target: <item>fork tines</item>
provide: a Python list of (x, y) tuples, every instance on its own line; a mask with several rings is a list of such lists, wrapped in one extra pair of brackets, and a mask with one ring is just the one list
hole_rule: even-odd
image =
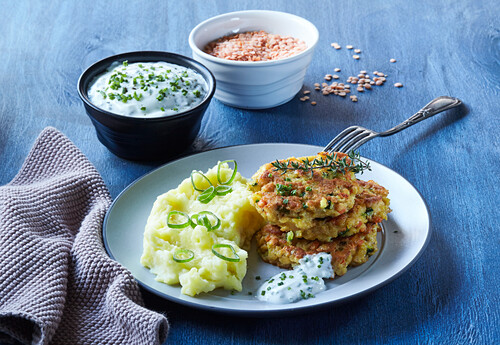
[(324, 151), (329, 153), (338, 152), (342, 152), (347, 153), (356, 149), (364, 143), (372, 138), (377, 135), (377, 133), (360, 126), (352, 126), (347, 128), (335, 137), (323, 150)]

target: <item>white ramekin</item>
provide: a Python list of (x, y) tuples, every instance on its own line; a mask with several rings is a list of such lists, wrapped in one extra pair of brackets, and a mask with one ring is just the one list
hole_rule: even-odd
[[(251, 109), (263, 109), (278, 106), (291, 100), (301, 89), (307, 68), (312, 60), (313, 52), (319, 38), (318, 30), (312, 23), (303, 18), (288, 13), (272, 11), (256, 10), (248, 10), (223, 14), (206, 20), (195, 27), (191, 32), (189, 38), (189, 44), (193, 53), (193, 58), (207, 67), (214, 75), (217, 82), (216, 91), (214, 97), (228, 105), (240, 108)], [(232, 34), (257, 30), (263, 30), (269, 33), (297, 38), (306, 42), (307, 48), (303, 51), (293, 56), (277, 60), (253, 62), (243, 61), (233, 61), (215, 57), (203, 52), (203, 48), (210, 42), (221, 37)]]

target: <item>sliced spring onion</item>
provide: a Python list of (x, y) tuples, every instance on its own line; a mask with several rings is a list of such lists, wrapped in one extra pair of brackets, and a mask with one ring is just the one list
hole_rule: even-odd
[[(218, 229), (221, 225), (221, 220), (213, 213), (209, 211), (203, 211), (192, 216), (192, 221), (197, 225), (203, 226), (207, 228), (207, 231), (212, 231)], [(209, 216), (215, 219), (215, 223), (216, 224), (212, 225), (211, 219), (210, 221)]]
[(215, 188), (212, 184), (210, 187), (205, 190), (199, 195), (197, 199), (202, 203), (206, 203), (205, 204), (209, 202), (216, 196)]
[(220, 185), (216, 187), (215, 188), (216, 195), (221, 196), (223, 196), (229, 193), (233, 190), (231, 186), (224, 185)]
[[(190, 225), (191, 225), (191, 220), (188, 214), (185, 213), (180, 211), (170, 211), (168, 214), (167, 219), (167, 223), (168, 227), (178, 229), (184, 228)], [(172, 223), (172, 217), (178, 215), (186, 218), (186, 222), (182, 223)]]
[[(232, 245), (226, 244), (216, 244), (212, 246), (212, 253), (221, 259), (230, 262), (238, 262), (240, 261), (240, 257), (237, 254), (235, 250)], [(219, 248), (230, 248), (235, 257), (231, 258), (224, 256), (215, 250)]]
[[(219, 162), (217, 172), (217, 179), (220, 185), (229, 185), (234, 179), (236, 175), (237, 169), (237, 162), (234, 160), (227, 160), (225, 161)], [(225, 182), (221, 181), (220, 171), (221, 167), (222, 164), (226, 163), (230, 163), (231, 161), (234, 165), (233, 173), (232, 174), (230, 178), (226, 181)]]
[(200, 171), (193, 171), (191, 174), (191, 181), (193, 188), (197, 191), (203, 192), (207, 189), (201, 189), (196, 186), (194, 180), (194, 175), (197, 174), (201, 175), (209, 184), (211, 186), (213, 186), (210, 180)]
[(287, 237), (287, 242), (289, 242), (289, 243), (293, 240), (294, 236), (294, 235), (293, 231), (289, 231), (287, 234), (286, 239)]
[(179, 263), (185, 263), (190, 261), (193, 260), (194, 256), (194, 252), (190, 250), (186, 249), (178, 249), (173, 255), (173, 260)]

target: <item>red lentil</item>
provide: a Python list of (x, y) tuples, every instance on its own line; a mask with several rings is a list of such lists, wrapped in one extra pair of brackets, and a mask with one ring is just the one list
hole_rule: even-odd
[(213, 56), (225, 59), (237, 61), (263, 61), (276, 60), (292, 56), (306, 49), (306, 42), (293, 37), (270, 34), (264, 31), (252, 31), (223, 37), (211, 42), (205, 47), (204, 51)]

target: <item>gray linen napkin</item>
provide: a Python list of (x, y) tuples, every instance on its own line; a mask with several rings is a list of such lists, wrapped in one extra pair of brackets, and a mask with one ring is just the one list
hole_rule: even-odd
[(0, 188), (0, 342), (34, 344), (157, 344), (164, 343), (169, 327), (164, 316), (144, 308), (139, 289), (130, 272), (106, 255), (102, 242), (101, 229), (104, 216), (110, 204), (110, 197), (104, 182), (94, 167), (71, 141), (54, 128), (46, 128), (40, 135), (19, 172), (10, 183)]

